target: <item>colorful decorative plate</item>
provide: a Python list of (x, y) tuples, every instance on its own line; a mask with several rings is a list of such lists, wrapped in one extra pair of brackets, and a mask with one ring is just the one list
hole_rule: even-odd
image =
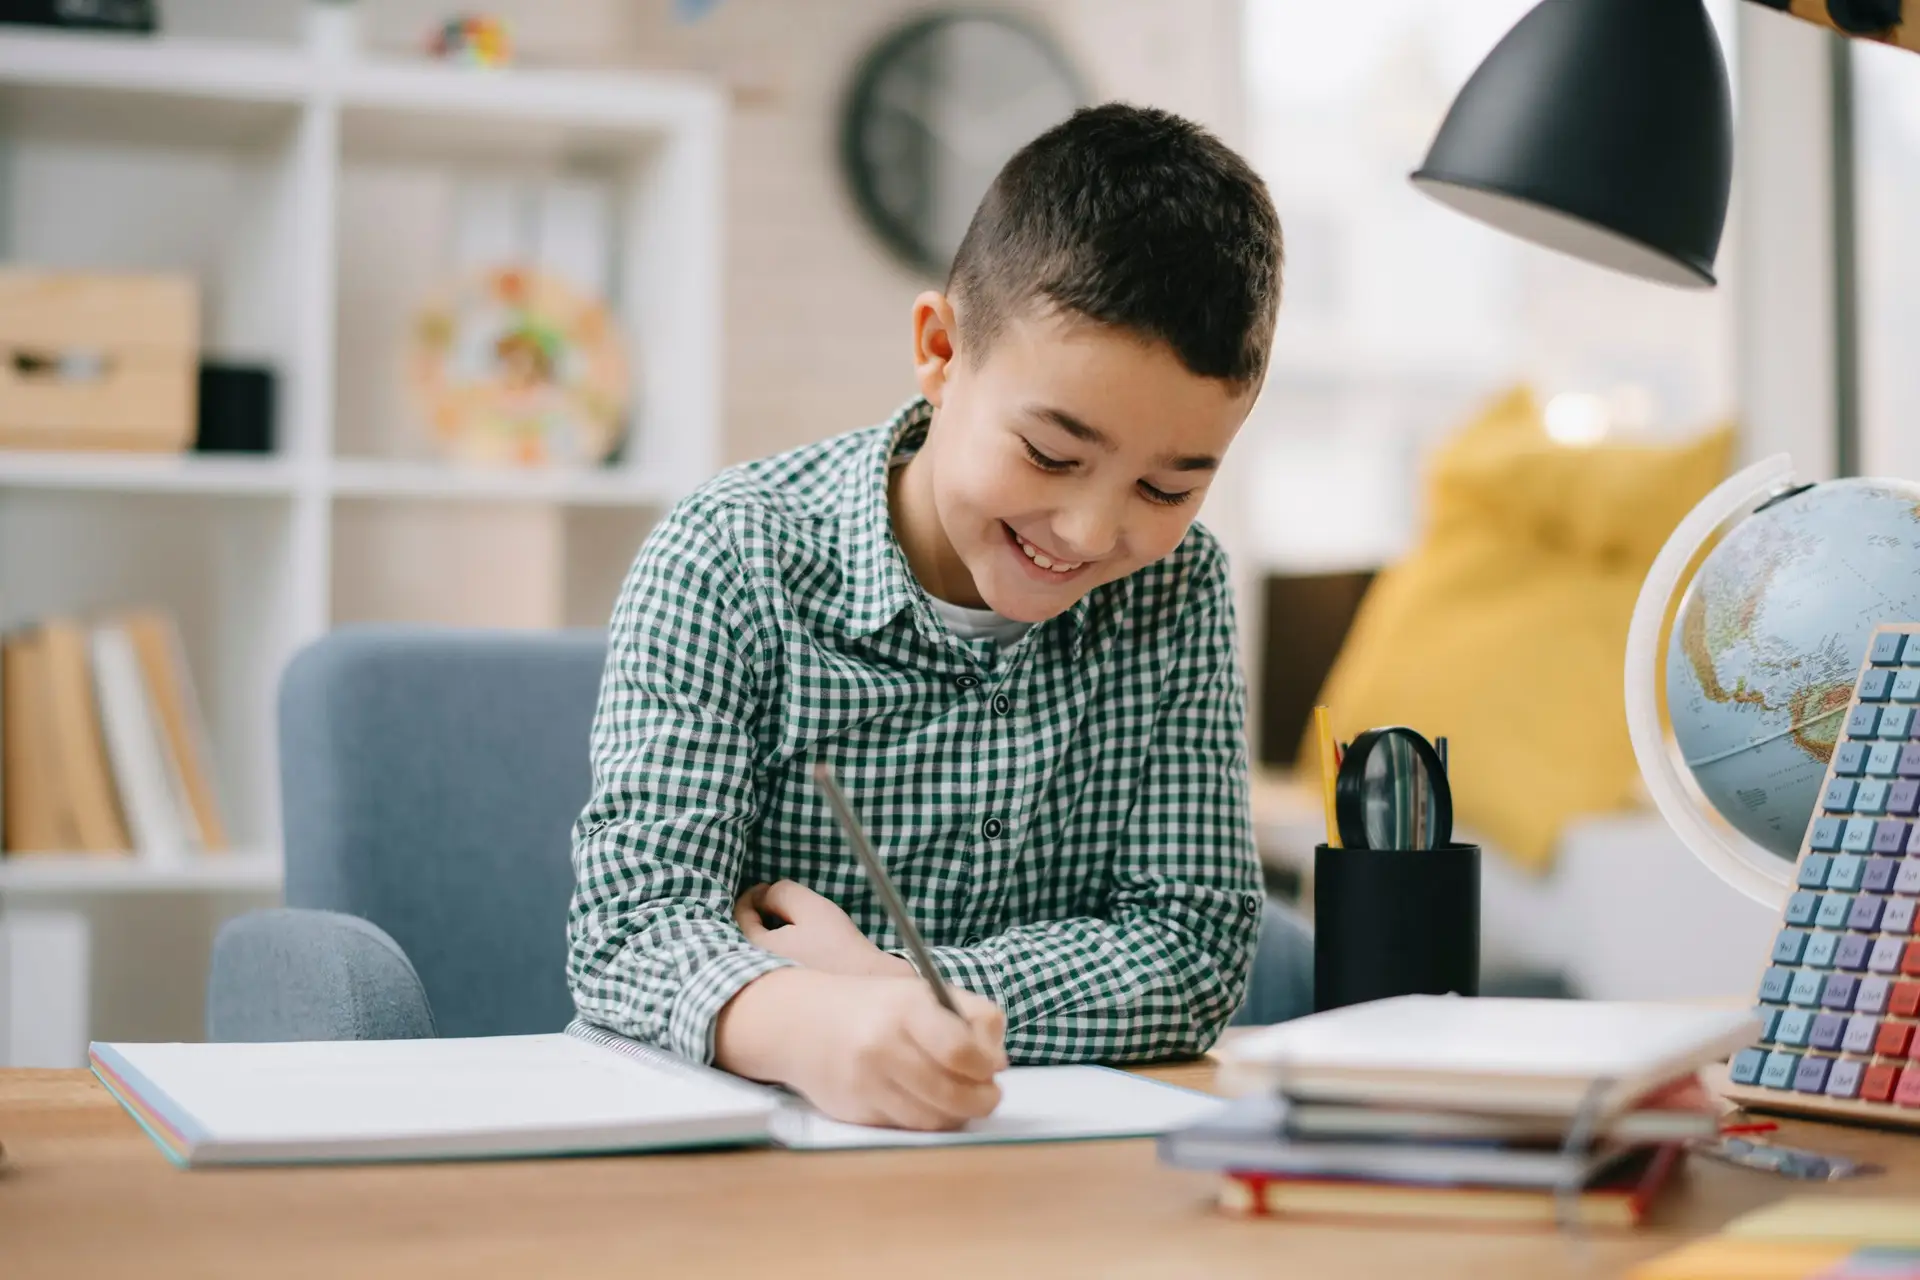
[(603, 462), (621, 442), (631, 386), (623, 340), (603, 301), (585, 296), (557, 277), (531, 269), (509, 267), (486, 271), (460, 282), (449, 295), (426, 308), (417, 322), (412, 362), (414, 389), (437, 446), (456, 460), (491, 464), (587, 466)]

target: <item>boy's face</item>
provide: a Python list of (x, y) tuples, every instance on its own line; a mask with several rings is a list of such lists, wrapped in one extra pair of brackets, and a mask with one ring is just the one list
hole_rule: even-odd
[(948, 299), (932, 292), (915, 303), (915, 338), (920, 387), (938, 411), (927, 444), (907, 469), (896, 496), (896, 523), (910, 562), (926, 588), (956, 603), (986, 606), (1010, 618), (1034, 623), (1060, 614), (1093, 589), (1167, 556), (1182, 540), (1255, 395), (1189, 372), (1169, 347), (1071, 315), (1043, 311), (1008, 320), (981, 359), (961, 346)]

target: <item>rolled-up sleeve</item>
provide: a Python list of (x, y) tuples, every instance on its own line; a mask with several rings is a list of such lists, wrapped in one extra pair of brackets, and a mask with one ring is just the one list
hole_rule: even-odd
[(710, 513), (678, 509), (651, 535), (629, 574), (616, 605), (591, 741), (592, 793), (572, 836), (575, 889), (569, 913), (569, 983), (582, 1018), (702, 1062), (712, 1061), (715, 1020), (726, 1003), (749, 981), (791, 962), (751, 946), (731, 918), (748, 834), (757, 812), (754, 754), (757, 638), (741, 604), (742, 575), (728, 539)]

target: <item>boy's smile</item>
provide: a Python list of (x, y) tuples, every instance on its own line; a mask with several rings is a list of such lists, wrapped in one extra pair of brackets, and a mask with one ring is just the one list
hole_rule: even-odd
[(1035, 581), (1046, 583), (1057, 583), (1085, 569), (1090, 561), (1068, 561), (1058, 553), (1049, 553), (1021, 536), (1013, 527), (1003, 521), (1002, 526), (1015, 547), (1029, 562), (1036, 574)]
[(922, 390), (936, 411), (926, 444), (895, 477), (890, 497), (895, 530), (916, 577), (932, 595), (965, 606), (989, 608), (1012, 619), (1036, 623), (1064, 612), (1090, 591), (1166, 556), (1181, 542), (1255, 394), (1188, 371), (1167, 345), (1057, 311), (1010, 317), (981, 355), (960, 346), (952, 305), (944, 295), (929, 292), (915, 302), (916, 365)]

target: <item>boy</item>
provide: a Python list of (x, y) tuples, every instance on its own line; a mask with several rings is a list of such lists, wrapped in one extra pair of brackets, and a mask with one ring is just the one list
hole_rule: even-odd
[[(1280, 291), (1281, 231), (1264, 186), (1239, 157), (1199, 128), (1159, 111), (1111, 105), (1082, 111), (1022, 149), (994, 180), (956, 256), (947, 291), (921, 294), (911, 320), (919, 397), (887, 423), (727, 472), (676, 507), (643, 547), (618, 602), (593, 740), (595, 791), (576, 828), (569, 978), (582, 1017), (751, 1078), (790, 1085), (831, 1116), (862, 1123), (946, 1129), (991, 1112), (1007, 1062), (1126, 1061), (1205, 1050), (1242, 1000), (1263, 902), (1249, 824), (1242, 685), (1224, 555), (1192, 517), (1262, 384)], [(964, 1021), (941, 1009), (909, 964), (809, 773), (829, 760), (961, 1003)]]

